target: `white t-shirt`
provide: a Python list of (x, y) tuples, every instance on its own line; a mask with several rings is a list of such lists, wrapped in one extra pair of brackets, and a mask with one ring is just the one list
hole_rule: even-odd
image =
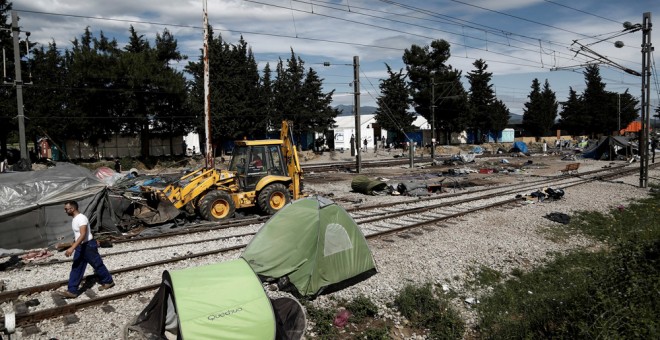
[(93, 236), (90, 228), (88, 219), (84, 214), (80, 213), (75, 217), (73, 218), (72, 223), (72, 229), (74, 233), (75, 240), (77, 240), (80, 236), (80, 227), (84, 225), (88, 226), (87, 227), (87, 237), (86, 241), (88, 241), (92, 240)]

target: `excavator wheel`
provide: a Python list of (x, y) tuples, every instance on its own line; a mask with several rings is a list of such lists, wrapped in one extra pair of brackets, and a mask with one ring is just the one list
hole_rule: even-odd
[(257, 202), (260, 209), (265, 213), (271, 215), (275, 213), (284, 207), (291, 200), (289, 191), (287, 189), (283, 184), (279, 183), (275, 183), (267, 186), (260, 191)]
[(214, 190), (209, 192), (199, 200), (199, 204), (198, 206), (200, 215), (205, 219), (209, 221), (219, 221), (223, 219), (232, 217), (235, 212), (235, 205), (229, 193), (219, 190)]

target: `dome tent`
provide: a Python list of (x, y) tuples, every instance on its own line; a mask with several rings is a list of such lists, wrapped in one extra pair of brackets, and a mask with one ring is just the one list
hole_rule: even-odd
[(248, 264), (242, 258), (229, 261), (172, 271), (165, 271), (159, 289), (150, 302), (136, 318), (129, 323), (125, 329), (124, 338), (128, 338), (128, 330), (136, 332), (144, 338), (151, 339), (163, 339), (175, 337), (180, 339), (300, 339), (304, 334), (306, 322), (303, 308), (295, 299), (283, 297), (270, 301), (259, 280)]
[(344, 209), (328, 199), (321, 197), (311, 197), (298, 200), (284, 207), (262, 226), (241, 255), (263, 281), (276, 281), (282, 285), (281, 289), (289, 290), (296, 295), (311, 298), (339, 290), (366, 279), (377, 272), (371, 252), (361, 231), (353, 219)]

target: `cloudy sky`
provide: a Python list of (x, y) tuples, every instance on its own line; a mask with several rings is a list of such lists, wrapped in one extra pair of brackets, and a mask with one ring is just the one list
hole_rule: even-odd
[[(449, 64), (466, 74), (473, 69), (472, 63), (480, 57), (488, 63), (497, 97), (505, 101), (512, 113), (520, 114), (529, 93), (532, 80), (536, 77), (542, 83), (547, 79), (560, 101), (566, 99), (570, 86), (580, 93), (585, 88), (581, 65), (592, 61), (595, 55), (585, 52), (576, 53), (580, 47), (574, 41), (625, 68), (641, 71), (641, 31), (615, 36), (622, 32), (624, 22), (642, 23), (643, 13), (659, 9), (658, 0), (496, 0), (255, 0), (207, 0), (209, 23), (226, 41), (235, 42), (242, 36), (250, 45), (261, 68), (268, 62), (273, 69), (279, 58), (287, 60), (292, 50), (304, 60), (306, 66), (314, 68), (324, 80), (325, 90), (336, 89), (333, 105), (352, 104), (353, 57), (358, 56), (360, 61), (361, 105), (375, 105), (379, 80), (386, 76), (385, 62), (395, 70), (405, 67), (401, 59), (404, 50), (414, 44), (425, 46), (435, 39), (444, 39), (452, 45)], [(108, 37), (116, 39), (122, 46), (126, 43), (130, 24), (151, 43), (157, 33), (167, 29), (177, 38), (181, 52), (194, 60), (198, 60), (203, 40), (202, 20), (204, 0), (186, 0), (134, 1), (24, 0), (14, 2), (14, 9), (19, 13), (21, 29), (31, 32), (30, 41), (45, 44), (54, 41), (61, 50), (70, 48), (72, 40), (89, 27), (97, 38), (101, 31)], [(622, 92), (627, 89), (638, 98), (641, 93), (641, 78), (624, 72), (614, 67), (603, 65), (600, 70), (609, 91)], [(651, 89), (652, 106), (658, 104), (658, 77), (654, 70)], [(651, 33), (653, 46), (660, 46), (660, 30)], [(621, 49), (613, 46), (617, 39), (625, 44)], [(175, 67), (183, 69), (184, 61)]]

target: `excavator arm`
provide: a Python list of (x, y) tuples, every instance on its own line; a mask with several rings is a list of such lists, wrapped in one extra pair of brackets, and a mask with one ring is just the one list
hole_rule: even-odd
[(283, 140), (282, 150), (284, 158), (285, 158), (288, 175), (292, 179), (293, 191), (293, 199), (295, 200), (302, 197), (301, 190), (301, 186), (303, 175), (303, 171), (300, 164), (296, 147), (293, 139), (292, 122), (284, 120), (282, 123), (280, 139)]

